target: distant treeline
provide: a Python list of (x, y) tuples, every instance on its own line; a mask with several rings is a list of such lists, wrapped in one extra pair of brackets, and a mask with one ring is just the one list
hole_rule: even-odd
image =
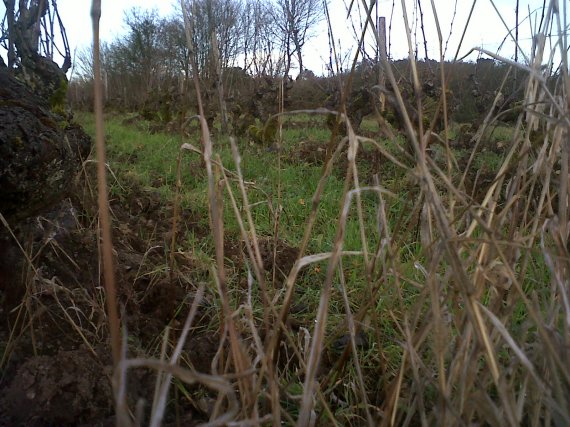
[[(247, 115), (249, 119), (246, 124), (233, 126), (248, 127), (253, 119), (263, 121), (276, 112), (282, 95), (286, 110), (321, 108), (339, 109), (340, 95), (350, 79), (350, 91), (346, 97), (347, 111), (358, 111), (354, 116), (357, 121), (371, 112), (378, 96), (381, 67), (370, 61), (360, 62), (351, 80), (348, 75), (321, 77), (304, 68), (295, 81), (288, 76), (294, 51), (289, 52), (288, 62), (276, 61), (271, 54), (272, 35), (262, 32), (259, 26), (269, 19), (263, 10), (258, 10), (257, 22), (251, 22), (252, 27), (243, 26), (242, 31), (252, 32), (249, 39), (237, 35), (236, 21), (244, 11), (237, 9), (213, 11), (193, 10), (194, 18), (210, 15), (210, 28), (201, 27), (194, 35), (194, 50), (188, 50), (182, 17), (159, 18), (155, 13), (133, 10), (126, 18), (127, 34), (111, 43), (102, 46), (102, 60), (105, 104), (109, 108), (122, 111), (136, 111), (151, 120), (166, 124), (183, 116), (196, 113), (196, 99), (191, 62), (195, 62), (198, 70), (202, 97), (208, 119), (211, 123), (224, 110), (225, 122)], [(527, 76), (522, 72), (493, 60), (481, 58), (475, 62), (444, 63), (445, 85), (449, 119), (458, 122), (477, 122), (497, 98), (497, 109), (506, 121), (519, 109)], [(69, 89), (69, 100), (74, 108), (89, 109), (92, 104), (92, 72), (91, 52), (87, 49), (78, 55)], [(433, 61), (417, 61), (417, 68), (420, 76), (422, 100), (435, 105), (443, 92), (439, 62)], [(410, 61), (406, 60), (391, 61), (398, 83), (398, 87), (411, 107), (416, 104), (417, 94), (412, 85)], [(239, 55), (246, 68), (232, 66)], [(263, 56), (258, 49), (264, 42)], [(384, 91), (394, 91), (389, 86)], [(246, 45), (255, 42), (256, 46)]]

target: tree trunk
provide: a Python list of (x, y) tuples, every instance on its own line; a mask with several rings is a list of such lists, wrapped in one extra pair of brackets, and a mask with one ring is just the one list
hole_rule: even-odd
[(227, 108), (226, 103), (224, 97), (224, 87), (223, 82), (222, 69), (220, 63), (220, 58), (217, 40), (216, 36), (213, 31), (211, 37), (212, 43), (212, 47), (216, 78), (218, 97), (220, 108), (221, 124), (221, 128), (222, 134), (228, 134), (228, 129)]
[(14, 41), (14, 20), (15, 0), (3, 0), (6, 8), (6, 12), (8, 33), (8, 67), (11, 71), (13, 69), (16, 59)]
[(38, 214), (47, 209), (67, 195), (71, 187), (71, 183), (81, 167), (83, 159), (88, 156), (91, 146), (91, 140), (79, 126), (70, 121), (70, 118), (53, 112), (48, 102), (34, 93), (10, 74), (7, 67), (0, 67), (0, 212), (9, 220), (15, 221)]

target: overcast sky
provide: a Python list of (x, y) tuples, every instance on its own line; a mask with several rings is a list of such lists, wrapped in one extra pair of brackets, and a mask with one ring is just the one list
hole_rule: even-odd
[[(514, 58), (514, 45), (509, 38), (504, 42), (509, 29), (513, 30), (515, 26), (515, 0), (478, 0), (466, 32), (460, 55), (467, 53), (472, 47), (482, 47), (510, 58)], [(160, 15), (165, 16), (173, 13), (180, 2), (173, 0), (102, 0), (102, 16), (101, 20), (102, 40), (111, 41), (125, 32), (123, 20), (126, 11), (135, 6), (144, 9), (156, 9)], [(444, 41), (449, 40), (446, 59), (453, 58), (468, 18), (472, 0), (434, 0)], [(58, 0), (59, 9), (70, 41), (72, 53), (75, 47), (81, 48), (89, 45), (92, 37), (90, 15), (91, 0)], [(362, 6), (357, 0), (351, 13), (353, 26), (347, 18), (347, 0), (329, 0), (329, 7), (335, 41), (342, 57), (349, 57), (354, 54), (354, 48), (356, 41), (354, 30), (360, 31), (359, 9), (356, 5)], [(392, 58), (399, 59), (407, 56), (408, 50), (404, 28), (401, 0), (378, 0), (378, 15), (386, 17), (388, 25), (392, 25), (389, 37), (390, 44), (389, 48)], [(326, 23), (323, 22), (315, 31), (314, 36), (304, 49), (305, 66), (318, 74), (324, 73), (329, 54), (329, 47)], [(540, 17), (540, 10), (543, 0), (520, 0), (519, 21), (521, 21), (519, 39), (525, 54), (529, 54), (532, 40), (531, 35), (531, 27), (536, 27)], [(423, 0), (421, 3), (428, 46), (428, 56), (432, 59), (439, 59), (438, 39), (430, 0)], [(417, 36), (418, 48), (420, 59), (425, 56), (419, 20), (420, 13), (415, 0), (405, 0), (409, 25)], [(368, 43), (367, 51), (373, 55), (372, 43)], [(524, 61), (524, 56), (519, 53), (519, 59)], [(477, 59), (476, 53), (469, 59)], [(0, 8), (3, 16), (3, 4)]]

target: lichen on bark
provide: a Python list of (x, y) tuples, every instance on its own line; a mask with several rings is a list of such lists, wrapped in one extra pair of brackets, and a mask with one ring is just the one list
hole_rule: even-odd
[(57, 112), (52, 107), (49, 101), (37, 95), (10, 73), (6, 67), (0, 66), (0, 211), (6, 218), (17, 220), (37, 214), (54, 204), (67, 194), (73, 180), (90, 150), (91, 140), (63, 109)]

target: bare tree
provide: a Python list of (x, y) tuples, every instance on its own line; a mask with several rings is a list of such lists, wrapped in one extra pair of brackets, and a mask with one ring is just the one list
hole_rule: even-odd
[[(66, 72), (70, 66), (70, 54), (65, 31), (57, 7), (56, 1), (42, 0), (20, 0), (16, 6), (15, 0), (3, 0), (6, 10), (5, 18), (2, 22), (2, 46), (8, 51), (8, 66), (12, 68), (35, 61), (38, 54), (53, 61), (56, 50), (64, 60), (62, 67)], [(56, 44), (58, 31), (62, 40), (63, 53)], [(56, 32), (56, 25), (60, 27)]]
[(244, 69), (249, 72), (257, 76), (262, 75), (273, 75), (276, 71), (273, 66), (273, 61), (274, 51), (276, 50), (274, 32), (272, 28), (273, 19), (270, 10), (262, 0), (251, 0), (246, 3), (242, 13), (243, 37)]
[(214, 50), (213, 37), (215, 37), (219, 54), (220, 68), (226, 68), (236, 61), (237, 57), (242, 50), (243, 35), (241, 25), (242, 3), (238, 0), (195, 0), (191, 2), (187, 0), (185, 6), (194, 29), (192, 43), (197, 66), (202, 79), (209, 79), (215, 76), (216, 65), (214, 61)]
[[(177, 85), (179, 94), (187, 89), (190, 76), (190, 51), (187, 46), (182, 17), (177, 15), (164, 18), (160, 18), (155, 11), (133, 8), (125, 16), (126, 33), (101, 49), (102, 72), (114, 102), (118, 101), (125, 107), (131, 109), (139, 109), (152, 98), (156, 100), (170, 91), (174, 93)], [(191, 17), (195, 22), (197, 30), (194, 35), (195, 48), (192, 53), (198, 65), (201, 80), (205, 86), (205, 91), (209, 94), (215, 89), (223, 90), (220, 72), (236, 59), (241, 47), (240, 32), (235, 28), (240, 22), (239, 15), (241, 4), (234, 0), (201, 0), (186, 4), (192, 10)], [(88, 82), (92, 80), (93, 70), (91, 62), (91, 50), (87, 49), (76, 56), (78, 81)]]
[(118, 44), (119, 60), (133, 78), (139, 79), (145, 88), (149, 88), (153, 86), (153, 80), (158, 78), (163, 70), (162, 53), (159, 43), (161, 33), (162, 23), (158, 17), (156, 11), (142, 11), (136, 8), (132, 8), (127, 14), (124, 21), (129, 29), (127, 36)]
[[(3, 0), (6, 8), (5, 16), (2, 22), (2, 34), (0, 38), (0, 45), (6, 50), (8, 62), (7, 66), (10, 73), (16, 72), (22, 75), (29, 85), (34, 87), (37, 93), (49, 98), (55, 92), (61, 89), (67, 71), (71, 65), (71, 58), (65, 30), (59, 15), (56, 0), (21, 0), (17, 2), (13, 0)], [(56, 52), (64, 60), (60, 68), (54, 61)], [(61, 45), (57, 44), (61, 39)]]
[[(185, 47), (183, 28), (176, 17), (160, 18), (156, 11), (133, 8), (126, 13), (124, 21), (127, 28), (126, 34), (109, 44), (101, 44), (101, 64), (105, 87), (114, 99), (122, 101), (125, 107), (138, 109), (159, 90), (175, 86), (183, 76), (188, 77), (188, 51)], [(91, 48), (78, 52), (76, 61), (79, 80), (91, 81), (93, 77), (92, 56)]]
[(185, 88), (190, 76), (190, 53), (187, 46), (184, 30), (183, 21), (178, 17), (174, 16), (168, 18), (163, 21), (161, 35), (159, 42), (161, 48), (163, 52), (163, 64), (165, 69), (170, 71), (173, 77), (180, 79), (183, 78)]
[(293, 56), (297, 57), (300, 75), (303, 71), (303, 59), (302, 50), (306, 42), (310, 38), (315, 27), (321, 20), (323, 16), (323, 5), (322, 0), (274, 0), (274, 3), (270, 7), (274, 24), (285, 54), (285, 75), (288, 75), (292, 62)]

